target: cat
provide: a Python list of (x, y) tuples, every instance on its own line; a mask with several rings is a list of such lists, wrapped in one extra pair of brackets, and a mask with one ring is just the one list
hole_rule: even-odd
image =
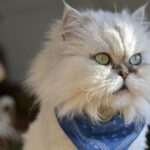
[[(71, 120), (79, 116), (85, 115), (94, 124), (101, 122), (105, 124), (118, 114), (122, 116), (125, 125), (129, 125), (135, 122), (140, 124), (140, 122), (144, 122), (139, 134), (129, 146), (128, 150), (143, 150), (147, 147), (146, 142), (146, 134), (148, 130), (148, 125), (150, 121), (150, 64), (150, 41), (150, 36), (149, 27), (150, 23), (146, 20), (145, 13), (146, 5), (142, 6), (132, 13), (131, 13), (125, 9), (120, 12), (112, 12), (100, 10), (96, 11), (92, 10), (79, 11), (64, 3), (65, 7), (62, 19), (51, 25), (51, 29), (47, 35), (49, 41), (44, 43), (44, 47), (32, 64), (27, 79), (26, 84), (30, 91), (37, 95), (38, 99), (37, 102), (40, 103), (40, 111), (35, 121), (30, 126), (28, 131), (24, 135), (24, 146), (23, 150), (77, 150), (78, 148), (71, 138), (70, 139), (62, 127), (60, 122), (65, 118)], [(95, 147), (96, 148), (100, 150), (102, 148)], [(119, 150), (119, 148), (114, 149)]]

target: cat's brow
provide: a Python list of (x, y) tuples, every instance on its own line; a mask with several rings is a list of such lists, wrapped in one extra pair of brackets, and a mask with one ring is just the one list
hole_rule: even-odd
[(84, 56), (80, 54), (64, 54), (61, 56), (66, 57), (80, 56)]

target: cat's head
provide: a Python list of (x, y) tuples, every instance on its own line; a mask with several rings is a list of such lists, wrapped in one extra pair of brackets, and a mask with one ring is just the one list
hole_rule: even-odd
[(72, 116), (86, 112), (93, 120), (103, 120), (111, 118), (115, 113), (119, 112), (123, 113), (126, 121), (132, 121), (135, 119), (144, 119), (148, 120), (150, 113), (150, 35), (148, 30), (149, 26), (149, 22), (145, 18), (145, 6), (143, 6), (133, 13), (130, 13), (124, 9), (121, 13), (116, 12), (114, 13), (101, 10), (97, 11), (89, 10), (81, 12), (78, 11), (65, 4), (65, 9), (63, 18), (53, 25), (48, 36), (50, 39), (45, 45), (44, 50), (39, 55), (33, 64), (27, 82), (34, 90), (41, 100), (41, 102), (53, 107), (57, 107), (58, 113), (61, 117), (65, 115)]

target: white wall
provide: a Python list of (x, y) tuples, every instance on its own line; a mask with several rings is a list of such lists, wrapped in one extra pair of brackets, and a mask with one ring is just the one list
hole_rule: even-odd
[[(52, 19), (60, 17), (63, 9), (62, 0), (0, 0), (0, 12), (3, 16), (3, 21), (0, 25), (0, 41), (4, 46), (8, 64), (9, 64), (10, 74), (11, 79), (15, 81), (19, 81), (23, 79), (26, 71), (28, 67), (29, 63), (39, 50), (40, 50), (41, 44), (44, 38), (44, 33), (48, 28), (48, 24)], [(108, 8), (113, 9), (113, 0), (68, 0), (69, 3), (75, 7), (84, 8)], [(119, 8), (124, 5), (132, 8), (132, 5), (135, 9), (136, 5), (144, 4), (148, 0), (116, 0), (117, 6)]]

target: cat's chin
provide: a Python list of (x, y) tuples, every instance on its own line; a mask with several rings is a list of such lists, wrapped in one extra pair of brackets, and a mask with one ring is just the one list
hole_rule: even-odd
[(115, 95), (125, 94), (129, 93), (129, 89), (128, 88), (124, 83), (120, 88), (115, 91), (114, 92)]

